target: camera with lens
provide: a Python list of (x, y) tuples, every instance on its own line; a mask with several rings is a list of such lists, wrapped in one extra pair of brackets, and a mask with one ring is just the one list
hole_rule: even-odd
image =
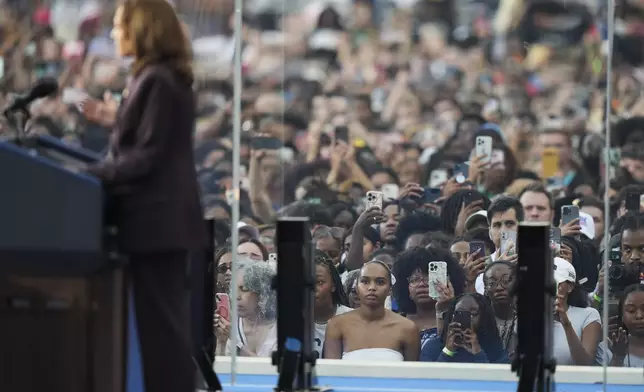
[(608, 275), (609, 289), (611, 293), (621, 293), (629, 285), (641, 283), (644, 279), (644, 265), (638, 264), (627, 265), (622, 262), (620, 247), (610, 249), (609, 257), (611, 264), (609, 268)]

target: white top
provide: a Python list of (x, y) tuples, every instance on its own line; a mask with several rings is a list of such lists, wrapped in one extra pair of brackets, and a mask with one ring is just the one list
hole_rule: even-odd
[[(325, 335), (326, 331), (327, 323), (319, 323), (315, 322), (314, 325), (314, 342), (313, 346), (314, 350), (318, 353), (318, 358), (322, 358), (323, 348), (325, 340)], [(336, 310), (335, 314), (336, 316), (353, 310), (353, 309), (343, 305), (339, 305)]]
[(361, 361), (377, 361), (400, 362), (404, 361), (404, 356), (399, 352), (394, 350), (383, 348), (369, 348), (365, 349), (361, 349), (343, 353), (342, 359)]
[[(558, 365), (575, 365), (571, 355), (568, 343), (563, 326), (560, 322), (555, 321), (553, 331), (553, 355)], [(600, 317), (599, 312), (595, 309), (590, 307), (584, 308), (569, 306), (567, 313), (573, 328), (579, 338), (581, 338), (582, 332), (585, 327), (594, 322), (600, 323)]]
[[(277, 350), (277, 326), (275, 321), (269, 328), (268, 332), (264, 341), (261, 345), (256, 353), (258, 357), (271, 357), (273, 352)], [(242, 346), (247, 344), (248, 340), (244, 332), (243, 325), (243, 318), (240, 317), (238, 320), (238, 326), (237, 347), (241, 348)], [(232, 343), (230, 339), (229, 339), (226, 346), (226, 355), (230, 355), (232, 351)]]

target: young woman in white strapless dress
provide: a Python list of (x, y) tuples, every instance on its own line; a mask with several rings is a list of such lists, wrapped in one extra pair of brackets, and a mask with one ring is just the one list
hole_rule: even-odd
[(366, 263), (362, 268), (358, 279), (357, 292), (360, 298), (361, 306), (356, 310), (331, 318), (327, 327), (325, 341), (324, 358), (377, 361), (417, 361), (419, 357), (420, 347), (419, 331), (415, 323), (385, 308), (385, 301), (391, 290), (392, 284), (392, 274), (388, 267), (385, 263), (376, 260)]

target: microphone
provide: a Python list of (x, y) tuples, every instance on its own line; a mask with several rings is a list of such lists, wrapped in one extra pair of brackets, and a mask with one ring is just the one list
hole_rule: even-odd
[(43, 78), (38, 80), (32, 88), (26, 95), (17, 97), (12, 102), (3, 112), (5, 116), (13, 112), (24, 109), (35, 100), (49, 96), (57, 92), (58, 88), (58, 84), (56, 80), (51, 78)]

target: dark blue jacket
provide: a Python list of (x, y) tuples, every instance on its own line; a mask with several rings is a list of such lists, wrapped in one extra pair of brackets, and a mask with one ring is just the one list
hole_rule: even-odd
[(481, 346), (482, 350), (478, 354), (474, 355), (463, 349), (457, 350), (455, 356), (449, 356), (442, 352), (444, 345), (444, 341), (438, 336), (427, 341), (421, 351), (420, 357), (420, 361), (437, 362), (481, 363), (509, 363), (510, 361), (502, 345), (502, 344), (495, 345), (488, 347)]

